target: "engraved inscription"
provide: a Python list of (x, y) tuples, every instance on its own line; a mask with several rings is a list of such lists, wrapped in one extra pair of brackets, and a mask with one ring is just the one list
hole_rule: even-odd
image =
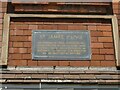
[(90, 45), (90, 38), (89, 31), (86, 30), (74, 31), (59, 30), (53, 31), (40, 30), (38, 31), (33, 31), (33, 38), (32, 55), (33, 59), (40, 60), (38, 59), (43, 60), (41, 59), (50, 60), (70, 60), (68, 59), (73, 60), (89, 60), (91, 58)]

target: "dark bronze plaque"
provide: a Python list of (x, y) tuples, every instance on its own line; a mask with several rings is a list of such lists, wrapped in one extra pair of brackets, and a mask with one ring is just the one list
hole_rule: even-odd
[(91, 58), (90, 40), (90, 32), (87, 30), (73, 30), (75, 31), (71, 30), (35, 30), (34, 32), (33, 30), (32, 43), (32, 59), (37, 60), (90, 60)]

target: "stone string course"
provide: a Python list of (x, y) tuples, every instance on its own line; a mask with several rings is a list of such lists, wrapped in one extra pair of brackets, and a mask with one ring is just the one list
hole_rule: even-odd
[(73, 83), (90, 84), (99, 84), (101, 85), (106, 84), (110, 84), (119, 85), (120, 83), (120, 71), (95, 71), (91, 70), (87, 71), (76, 71), (74, 74), (74, 71), (69, 71), (71, 72), (66, 71), (62, 72), (64, 71), (55, 72), (51, 71), (23, 71), (17, 70), (19, 71), (15, 70), (17, 71), (14, 70), (8, 71), (3, 70), (5, 71), (0, 71), (1, 74), (2, 72), (2, 77), (0, 78), (0, 82), (5, 84), (6, 83), (32, 83), (30, 82), (34, 83), (38, 83), (42, 82), (51, 83), (56, 82), (61, 83), (65, 82), (63, 83)]

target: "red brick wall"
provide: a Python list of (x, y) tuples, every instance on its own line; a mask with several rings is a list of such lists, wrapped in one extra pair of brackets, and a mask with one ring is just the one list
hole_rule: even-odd
[[(10, 31), (9, 51), (9, 56), (8, 65), (11, 66), (115, 66), (115, 59), (113, 42), (112, 33), (111, 22), (103, 19), (70, 19), (72, 20), (64, 19), (34, 19), (31, 18), (27, 19), (23, 18), (25, 19), (20, 18), (22, 19), (13, 19), (11, 20)], [(91, 43), (92, 55), (92, 59), (90, 60), (86, 60), (71, 61), (69, 60), (65, 61), (55, 60), (57, 61), (41, 60), (35, 60), (37, 61), (31, 60), (31, 45), (32, 38), (31, 33), (32, 35), (32, 30), (55, 30), (89, 30), (91, 34)]]
[[(66, 19), (33, 19), (22, 18), (18, 19), (12, 19), (11, 22), (10, 29), (9, 48), (8, 65), (11, 66), (115, 66), (115, 61), (114, 48), (112, 34), (111, 22), (103, 19), (88, 19), (90, 20), (85, 19), (81, 19), (77, 20), (73, 19), (70, 20)], [(52, 29), (61, 30), (90, 30), (91, 34), (91, 41), (92, 55), (92, 59), (83, 61), (84, 60), (74, 61), (69, 61), (71, 60), (65, 61), (57, 61), (51, 61), (41, 60), (43, 61), (38, 60), (34, 61), (35, 60), (31, 60), (31, 38), (32, 30), (42, 30), (40, 29), (47, 30), (45, 29), (54, 30)], [(7, 3), (0, 2), (0, 53), (1, 51), (2, 34), (3, 20), (3, 15), (6, 11)], [(115, 12), (113, 13), (118, 15), (118, 19), (120, 19), (120, 11), (118, 7), (118, 3), (114, 3), (113, 6), (113, 11)], [(120, 27), (119, 25), (119, 29), (120, 31)], [(120, 22), (120, 20), (118, 21)], [(120, 23), (118, 24), (120, 25)]]
[(1, 56), (1, 52), (2, 40), (2, 36), (3, 24), (3, 19), (4, 13), (8, 10), (6, 9), (7, 7), (7, 3), (5, 2), (1, 2), (0, 0), (0, 58)]

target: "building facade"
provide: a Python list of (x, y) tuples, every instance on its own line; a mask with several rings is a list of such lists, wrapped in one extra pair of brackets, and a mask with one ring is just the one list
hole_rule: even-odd
[[(115, 90), (119, 90), (120, 78), (119, 79), (120, 73), (119, 71), (120, 67), (119, 34), (120, 26), (119, 28), (120, 11), (119, 7), (120, 3), (119, 1), (105, 2), (43, 2), (35, 1), (25, 2), (21, 0), (13, 0), (10, 2), (5, 2), (1, 1), (0, 4), (0, 48), (1, 54), (0, 52), (1, 61), (0, 59), (1, 71), (2, 75), (1, 78), (1, 82), (3, 90), (15, 89), (15, 90), (19, 89), (22, 90), (26, 89), (37, 90), (50, 90), (48, 89), (55, 90), (84, 90), (88, 89), (92, 90), (93, 89), (102, 90), (106, 89)], [(72, 45), (73, 50), (67, 49), (71, 44), (65, 47), (64, 50), (69, 50), (66, 53), (62, 51), (61, 54), (59, 52), (55, 53), (51, 52), (54, 57), (50, 58), (44, 58), (44, 53), (46, 47), (49, 48), (56, 47), (59, 45), (59, 48), (63, 48), (62, 44), (57, 44), (64, 41), (68, 44), (72, 39), (72, 44), (76, 44), (80, 45), (80, 49), (82, 52), (79, 52), (79, 48)], [(85, 51), (89, 57), (85, 58), (81, 53), (83, 53), (83, 47), (78, 41), (83, 42), (80, 40), (80, 36), (85, 38), (90, 35), (88, 39), (84, 39), (83, 43), (89, 47)], [(77, 56), (76, 53), (80, 54), (82, 57), (76, 59)], [(78, 33), (86, 31), (88, 34), (80, 34)], [(36, 38), (33, 37), (37, 31), (39, 35), (36, 34)], [(64, 33), (68, 34), (56, 34), (56, 32)], [(42, 35), (48, 39), (41, 39)], [(64, 58), (68, 54), (68, 59)], [(46, 54), (51, 53), (49, 50)], [(50, 40), (50, 37), (55, 38)], [(70, 38), (65, 39), (67, 36)], [(69, 34), (70, 31), (73, 34)], [(43, 46), (40, 46), (42, 42)], [(50, 32), (51, 34), (47, 33)]]

